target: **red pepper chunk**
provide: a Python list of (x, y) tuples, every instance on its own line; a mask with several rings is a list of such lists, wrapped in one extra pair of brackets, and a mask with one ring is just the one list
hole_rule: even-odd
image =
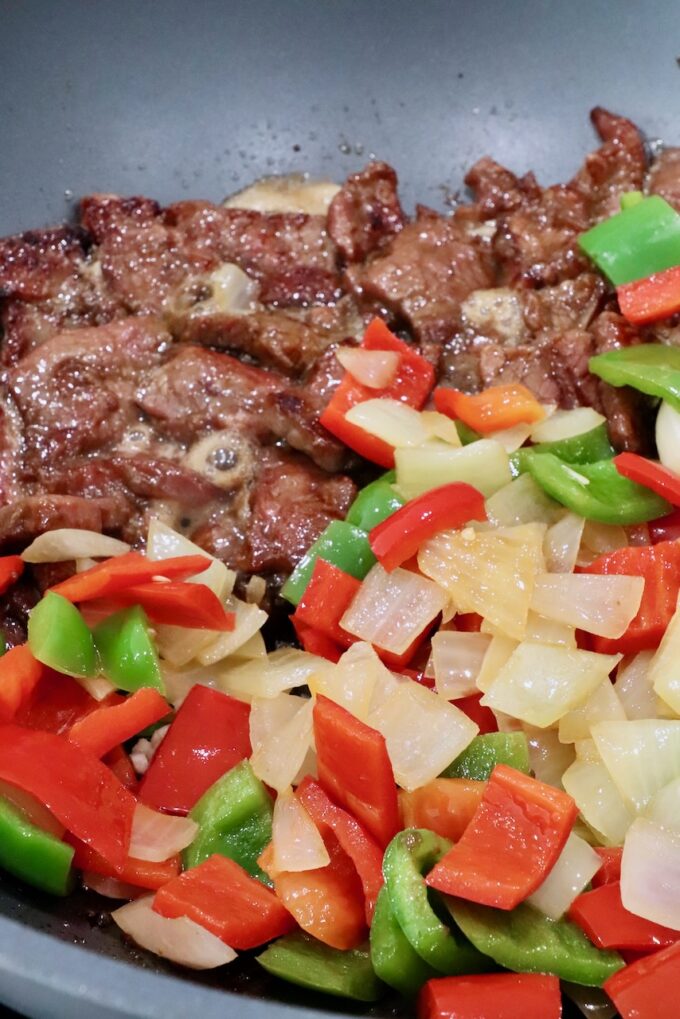
[(54, 586), (51, 590), (75, 603), (108, 597), (134, 585), (147, 583), (158, 575), (170, 579), (182, 579), (199, 574), (209, 567), (211, 560), (205, 556), (196, 555), (176, 557), (164, 560), (153, 561), (136, 552), (131, 552), (109, 559)]
[(314, 706), (314, 729), (319, 782), (330, 797), (359, 820), (383, 848), (399, 830), (399, 816), (397, 791), (392, 768), (383, 736), (355, 717), (343, 707), (320, 694)]
[(121, 699), (118, 694), (113, 693), (98, 703), (75, 679), (57, 672), (48, 667), (43, 667), (41, 676), (31, 696), (23, 702), (18, 710), (14, 721), (23, 727), (41, 730), (61, 735), (66, 734), (76, 721), (99, 708), (112, 703), (119, 703)]
[(134, 797), (118, 780), (108, 768), (94, 757), (55, 734), (23, 728), (9, 724), (0, 726), (0, 778), (33, 795), (50, 810), (66, 829), (79, 839), (89, 845), (114, 866), (122, 865), (127, 857), (136, 802)]
[(670, 316), (680, 311), (680, 266), (673, 267), (617, 287), (617, 294), (621, 313), (630, 322), (637, 325), (648, 324)]
[(131, 738), (148, 726), (159, 721), (170, 713), (171, 709), (168, 703), (155, 689), (146, 687), (140, 689), (117, 704), (101, 707), (74, 723), (68, 734), (69, 741), (97, 757), (101, 758), (115, 747)]
[(198, 684), (192, 688), (179, 709), (166, 735), (155, 754), (142, 782), (139, 799), (147, 805), (167, 813), (186, 814), (210, 786), (223, 774), (252, 753), (249, 732), (250, 706), (216, 690)]
[(435, 866), (426, 879), (429, 886), (443, 892), (485, 905), (511, 910), (535, 891), (551, 870), (564, 846), (578, 812), (573, 799), (565, 793), (505, 765), (498, 765), (492, 773), (478, 809), (459, 841)]
[(173, 918), (185, 916), (202, 926), (233, 948), (245, 950), (256, 947), (292, 930), (295, 924), (291, 916), (272, 891), (259, 881), (253, 878), (231, 859), (220, 855), (213, 855), (199, 865), (184, 872), (160, 888), (154, 898), (153, 909), (162, 916)]
[(34, 658), (27, 645), (21, 645), (13, 648), (0, 657), (0, 721), (9, 721), (13, 719), (19, 709), (28, 701), (39, 682), (43, 673), (43, 666)]
[(637, 454), (625, 452), (614, 457), (613, 461), (619, 473), (625, 477), (649, 489), (676, 506), (680, 506), (680, 476), (662, 465)]
[(434, 396), (435, 407), (439, 412), (455, 419), (459, 419), (470, 428), (482, 434), (487, 434), (512, 427), (521, 423), (533, 423), (545, 418), (545, 411), (530, 390), (520, 383), (509, 383), (490, 387), (477, 394), (470, 395), (454, 389), (442, 387), (435, 389)]
[(139, 888), (156, 891), (179, 874), (181, 870), (181, 859), (179, 853), (162, 862), (153, 862), (127, 857), (119, 866), (113, 866), (89, 846), (72, 838), (66, 839), (75, 849), (73, 865), (81, 870), (116, 879)]
[(629, 912), (621, 903), (620, 882), (611, 882), (584, 893), (576, 898), (569, 909), (568, 918), (580, 927), (596, 946), (603, 949), (620, 949), (638, 951), (651, 951), (674, 943), (680, 939), (680, 931), (675, 931)]
[(158, 582), (131, 585), (113, 597), (111, 607), (112, 611), (125, 606), (141, 605), (149, 618), (154, 623), (217, 631), (229, 631), (234, 629), (235, 621), (235, 613), (226, 611), (220, 600), (210, 588), (203, 584), (192, 584), (174, 581)]
[(596, 847), (595, 851), (599, 855), (602, 860), (602, 864), (600, 868), (592, 878), (592, 885), (596, 888), (614, 882), (619, 882), (621, 877), (621, 866), (623, 847)]
[(433, 489), (410, 501), (372, 529), (369, 535), (369, 543), (374, 554), (386, 571), (390, 572), (414, 555), (424, 541), (443, 530), (460, 527), (472, 520), (487, 520), (484, 496), (470, 484), (455, 482)]
[(410, 346), (395, 336), (380, 319), (375, 317), (367, 327), (362, 344), (363, 349), (394, 351), (400, 354), (400, 360), (395, 379), (388, 386), (381, 389), (372, 389), (362, 384), (346, 372), (320, 418), (321, 424), (347, 446), (363, 457), (387, 468), (394, 467), (394, 450), (391, 445), (347, 421), (345, 415), (354, 406), (369, 399), (388, 398), (400, 401), (418, 409), (423, 406), (434, 384), (434, 370), (431, 364), (427, 361)]
[(19, 555), (11, 555), (0, 558), (0, 594), (4, 594), (13, 583), (22, 575), (24, 568), (24, 563), (22, 559)]
[(343, 652), (344, 648), (331, 639), (324, 633), (302, 623), (294, 614), (290, 617), (294, 627), (298, 640), (304, 650), (334, 663), (338, 662)]
[(420, 992), (417, 1013), (418, 1019), (559, 1019), (562, 1013), (559, 980), (556, 976), (533, 974), (495, 973), (489, 974), (437, 978), (427, 982)]
[(680, 971), (680, 941), (664, 949), (646, 956), (627, 966), (608, 979), (602, 987), (614, 1003), (621, 1019), (678, 1019), (678, 993), (677, 978)]
[(340, 627), (340, 620), (361, 587), (361, 582), (336, 566), (320, 558), (315, 563), (313, 573), (295, 612), (291, 618), (295, 628), (299, 624), (325, 635), (337, 644), (347, 646), (353, 642), (354, 638)]

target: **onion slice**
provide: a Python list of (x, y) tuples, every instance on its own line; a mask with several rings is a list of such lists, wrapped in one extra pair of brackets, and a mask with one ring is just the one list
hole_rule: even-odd
[(129, 853), (132, 858), (152, 862), (162, 862), (170, 858), (189, 846), (198, 832), (198, 825), (189, 818), (163, 814), (138, 802), (134, 812)]
[(624, 907), (631, 912), (655, 923), (680, 931), (680, 834), (663, 828), (647, 818), (637, 818), (629, 828), (625, 840), (621, 865), (621, 897)]
[(312, 741), (313, 725), (313, 700), (282, 693), (276, 698), (253, 700), (250, 717), (250, 737), (253, 750), (251, 764), (257, 777), (279, 792), (291, 785), (301, 769)]
[(274, 804), (272, 823), (273, 868), (278, 872), (284, 871), (297, 872), (322, 868), (330, 864), (330, 857), (320, 833), (310, 815), (291, 790), (287, 788), (280, 792)]
[(60, 528), (40, 534), (23, 552), (20, 558), (29, 563), (60, 562), (86, 558), (105, 558), (114, 557), (130, 551), (130, 544), (97, 532), (83, 529), (67, 528)]
[(602, 859), (586, 841), (572, 832), (555, 864), (544, 881), (534, 893), (526, 901), (553, 920), (560, 919), (574, 900), (583, 890), (602, 865)]
[(530, 604), (532, 610), (547, 618), (579, 628), (595, 635), (614, 639), (622, 636), (639, 610), (645, 582), (641, 576), (572, 574), (566, 573), (547, 574), (537, 576)]
[(236, 959), (235, 951), (207, 930), (186, 917), (171, 919), (154, 912), (152, 906), (154, 896), (146, 896), (127, 904), (112, 912), (112, 917), (118, 926), (141, 947), (171, 961), (190, 968), (199, 970), (216, 968)]
[(394, 447), (418, 447), (428, 439), (428, 431), (417, 410), (395, 399), (383, 398), (364, 401), (355, 405), (345, 415), (347, 422), (359, 427)]
[(340, 346), (335, 350), (335, 355), (340, 364), (360, 383), (371, 389), (381, 389), (389, 386), (396, 376), (400, 361), (400, 355), (394, 351), (367, 350), (360, 347)]
[(436, 692), (448, 700), (452, 700), (477, 693), (476, 681), (482, 667), (483, 661), (492, 638), (487, 634), (471, 632), (441, 631), (432, 636), (432, 653)]

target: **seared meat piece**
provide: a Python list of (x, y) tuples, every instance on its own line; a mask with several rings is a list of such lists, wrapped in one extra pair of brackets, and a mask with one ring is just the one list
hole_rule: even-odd
[(466, 184), (472, 191), (476, 201), (474, 208), (476, 214), (481, 220), (491, 219), (502, 213), (518, 207), (529, 199), (539, 197), (541, 190), (531, 172), (520, 179), (512, 172), (488, 157), (482, 157), (470, 168), (464, 179)]
[(128, 500), (162, 499), (171, 500), (194, 509), (222, 497), (223, 491), (202, 475), (172, 460), (139, 455), (131, 456), (96, 457), (70, 461), (64, 468), (57, 467), (41, 473), (41, 482), (49, 492), (79, 495), (89, 498), (100, 498), (116, 493)]
[(27, 632), (28, 616), (30, 611), (38, 601), (40, 596), (30, 577), (25, 574), (3, 596), (0, 600), (0, 630), (4, 636), (8, 649), (24, 643), (27, 639)]
[(85, 498), (76, 496), (40, 494), (24, 497), (0, 509), (0, 551), (22, 549), (37, 536), (45, 531), (66, 527), (81, 528), (98, 532), (119, 530), (126, 521), (126, 508), (116, 498)]
[(82, 231), (68, 227), (63, 227), (41, 231), (30, 231), (20, 235), (0, 240), (0, 297), (14, 297), (29, 302), (44, 301), (56, 295), (66, 279), (74, 275), (85, 254), (83, 243), (84, 235)]
[(609, 289), (607, 283), (599, 276), (591, 272), (586, 272), (573, 279), (568, 279), (557, 285), (534, 291), (526, 291), (521, 294), (524, 321), (528, 329), (534, 334), (542, 330), (566, 330), (574, 328), (587, 328), (597, 313), (602, 307)]
[(328, 213), (328, 231), (343, 258), (348, 262), (360, 262), (376, 250), (385, 246), (390, 239), (403, 228), (406, 220), (397, 192), (397, 175), (390, 166), (382, 162), (372, 162), (360, 172), (349, 177), (331, 203)]
[(319, 409), (307, 396), (303, 386), (298, 390), (291, 389), (272, 394), (266, 400), (262, 419), (273, 435), (286, 441), (291, 448), (305, 453), (322, 469), (332, 472), (346, 469), (350, 454), (345, 446), (333, 438), (330, 434), (319, 422)]
[(639, 131), (633, 123), (600, 107), (591, 110), (591, 120), (603, 142), (600, 148), (587, 156), (584, 165), (571, 182), (571, 186), (586, 198), (589, 217), (596, 222), (620, 210), (619, 200), (622, 193), (631, 190), (638, 190), (642, 188), (647, 166), (644, 144)]
[(648, 180), (648, 193), (659, 195), (671, 204), (676, 210), (680, 210), (680, 148), (668, 148), (663, 150), (651, 165)]

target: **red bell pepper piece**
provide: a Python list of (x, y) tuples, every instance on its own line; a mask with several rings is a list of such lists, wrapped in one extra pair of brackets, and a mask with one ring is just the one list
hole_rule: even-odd
[(9, 555), (11, 556), (0, 557), (0, 594), (4, 594), (13, 583), (22, 575), (24, 568), (24, 563), (19, 555)]
[(505, 765), (498, 765), (492, 773), (478, 809), (459, 841), (435, 866), (426, 879), (428, 885), (442, 892), (501, 909), (511, 910), (535, 891), (554, 865), (568, 837), (578, 812), (573, 799), (565, 793)]
[(678, 997), (677, 976), (680, 969), (680, 941), (667, 948), (644, 957), (621, 970), (608, 979), (602, 987), (614, 1003), (622, 1019), (678, 1019)]
[(38, 684), (43, 672), (43, 666), (34, 658), (27, 645), (22, 645), (12, 648), (0, 657), (0, 722), (9, 721), (13, 719), (20, 707), (28, 701)]
[(115, 747), (129, 739), (150, 725), (160, 720), (169, 714), (171, 709), (168, 703), (155, 689), (146, 687), (138, 690), (117, 704), (99, 708), (78, 721), (73, 725), (68, 734), (68, 740), (97, 757), (101, 758)]
[(136, 859), (128, 856), (119, 866), (113, 866), (93, 849), (76, 839), (66, 838), (75, 849), (74, 864), (78, 869), (117, 879), (125, 883), (141, 888), (156, 891), (181, 873), (181, 858), (178, 854), (163, 862), (153, 862)]
[(649, 489), (676, 506), (680, 506), (680, 476), (662, 465), (637, 454), (626, 452), (616, 455), (613, 461), (619, 473), (625, 477)]
[(116, 694), (112, 694), (101, 702), (97, 702), (76, 680), (43, 666), (42, 674), (32, 695), (18, 710), (15, 721), (23, 727), (51, 732), (60, 735), (66, 733), (78, 719), (103, 706), (123, 700)]
[(136, 793), (139, 784), (137, 776), (128, 753), (124, 750), (122, 746), (116, 746), (106, 754), (102, 758), (103, 763), (112, 770), (113, 773), (126, 788)]
[(369, 399), (388, 398), (398, 400), (418, 409), (425, 403), (434, 382), (434, 368), (410, 346), (394, 336), (381, 320), (376, 318), (372, 320), (365, 332), (362, 344), (364, 349), (396, 351), (401, 356), (395, 379), (385, 388), (375, 390), (365, 386), (346, 373), (320, 418), (321, 424), (335, 436), (360, 455), (387, 468), (394, 466), (394, 450), (391, 445), (347, 421), (345, 415), (354, 406)]
[(0, 778), (15, 785), (39, 799), (73, 835), (92, 847), (114, 866), (121, 865), (127, 857), (136, 800), (106, 766), (92, 756), (55, 734), (26, 729), (10, 724), (0, 726)]
[(482, 434), (486, 434), (509, 428), (521, 423), (534, 423), (545, 417), (545, 410), (528, 388), (519, 383), (510, 383), (490, 387), (477, 394), (472, 395), (450, 388), (438, 387), (434, 392), (434, 401), (437, 411), (455, 419), (459, 419), (470, 428)]
[(338, 567), (320, 558), (316, 561), (311, 578), (292, 618), (295, 627), (299, 623), (325, 635), (337, 644), (347, 646), (356, 639), (341, 628), (340, 620), (361, 587), (361, 581), (346, 573)]
[(352, 861), (363, 887), (366, 921), (370, 925), (374, 912), (376, 899), (384, 881), (382, 871), (383, 851), (360, 822), (350, 814), (332, 802), (318, 782), (307, 776), (296, 790), (296, 794), (310, 815), (324, 838), (332, 830), (342, 849)]
[(252, 753), (249, 732), (250, 706), (216, 690), (197, 684), (192, 688), (179, 709), (166, 735), (155, 754), (141, 785), (140, 800), (147, 805), (168, 813), (186, 814), (210, 786), (223, 774)]
[(480, 734), (484, 734), (498, 731), (498, 725), (494, 714), (489, 708), (481, 704), (482, 694), (473, 694), (466, 697), (457, 699), (450, 702), (461, 710), (478, 725)]
[(601, 556), (581, 571), (585, 573), (643, 576), (645, 582), (639, 610), (622, 637), (615, 639), (592, 636), (592, 649), (601, 653), (615, 653), (634, 654), (641, 650), (654, 649), (658, 646), (675, 611), (680, 584), (680, 541), (667, 541), (651, 546), (624, 547)]
[(304, 650), (335, 663), (337, 663), (342, 654), (344, 649), (324, 633), (304, 624), (292, 614), (291, 618), (298, 640)]
[(384, 738), (380, 733), (363, 723), (344, 708), (320, 694), (314, 706), (314, 728), (319, 782), (330, 797), (356, 817), (374, 837), (381, 847), (385, 847), (399, 829), (398, 799), (394, 777)]
[(424, 541), (443, 530), (460, 527), (472, 520), (487, 520), (484, 496), (472, 486), (461, 482), (456, 482), (433, 489), (410, 501), (373, 528), (369, 535), (369, 543), (374, 554), (386, 571), (390, 572), (414, 555)]
[(93, 613), (103, 608), (107, 609), (106, 615), (128, 606), (141, 605), (151, 621), (157, 624), (177, 625), (182, 627), (222, 631), (234, 630), (235, 613), (226, 611), (219, 598), (205, 585), (169, 581), (165, 582), (152, 582), (130, 586), (105, 601), (94, 601), (89, 607)]
[(479, 613), (457, 613), (454, 619), (454, 627), (457, 631), (468, 632), (480, 632), (483, 618)]
[(592, 884), (595, 888), (615, 882), (619, 882), (621, 877), (621, 866), (623, 847), (596, 847), (595, 850), (602, 860), (602, 864), (600, 868), (592, 878)]
[(680, 933), (631, 913), (621, 903), (620, 882), (611, 882), (579, 895), (572, 904), (568, 912), (568, 918), (579, 926), (596, 946), (603, 949), (623, 949), (637, 951), (648, 951), (668, 946), (680, 939)]
[(657, 544), (664, 541), (674, 541), (680, 538), (680, 509), (677, 509), (672, 512), (654, 521), (649, 522), (648, 526), (650, 538), (652, 544)]
[(293, 919), (271, 890), (250, 875), (231, 859), (215, 854), (199, 865), (184, 872), (160, 888), (154, 899), (153, 909), (163, 916), (173, 918), (185, 916), (207, 929), (233, 948), (249, 950), (292, 930), (295, 925)]
[(619, 305), (622, 315), (632, 323), (638, 325), (648, 324), (670, 316), (680, 311), (680, 266), (675, 266), (653, 274), (649, 276), (617, 287)]
[(479, 808), (487, 783), (471, 780), (438, 778), (417, 789), (410, 791), (400, 790), (399, 798), (403, 828), (423, 828), (431, 830), (442, 837), (458, 842)]
[(111, 596), (133, 585), (144, 584), (159, 576), (169, 579), (183, 579), (201, 573), (209, 567), (211, 561), (208, 557), (197, 555), (176, 557), (158, 561), (153, 561), (136, 552), (130, 552), (97, 564), (88, 570), (74, 575), (50, 589), (75, 603)]
[(418, 1019), (559, 1019), (562, 1013), (559, 980), (554, 976), (534, 974), (495, 973), (466, 976), (435, 978), (425, 984), (419, 995), (417, 1013)]

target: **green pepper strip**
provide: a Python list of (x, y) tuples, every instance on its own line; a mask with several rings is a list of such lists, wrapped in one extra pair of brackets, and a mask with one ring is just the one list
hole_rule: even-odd
[(553, 921), (527, 904), (521, 904), (510, 911), (499, 910), (458, 899), (446, 898), (446, 904), (456, 922), (476, 948), (492, 957), (499, 965), (516, 972), (533, 972), (553, 974), (563, 979), (579, 985), (600, 987), (611, 976), (624, 966), (624, 961), (617, 952), (600, 950), (593, 945), (579, 927), (564, 919)]
[(606, 426), (602, 424), (586, 432), (565, 439), (541, 443), (528, 447), (521, 448), (510, 456), (511, 468), (515, 474), (522, 474), (528, 470), (528, 462), (533, 453), (552, 453), (566, 463), (575, 464), (593, 463), (605, 459), (610, 459), (615, 452), (609, 440)]
[(446, 975), (479, 972), (489, 968), (488, 960), (479, 954), (460, 934), (443, 923), (433, 910), (423, 876), (451, 848), (451, 843), (427, 829), (405, 829), (394, 837), (386, 849), (383, 864), (383, 870), (391, 907), (397, 922), (414, 950), (429, 966)]
[(456, 420), (455, 425), (458, 432), (461, 443), (464, 446), (469, 444), (482, 438), (482, 435), (471, 428), (460, 420)]
[(589, 362), (589, 370), (611, 385), (618, 387), (628, 385), (648, 395), (660, 398), (670, 403), (680, 413), (680, 349), (662, 344), (641, 344), (636, 346), (610, 351), (591, 358)]
[(165, 693), (158, 655), (146, 615), (140, 606), (133, 606), (115, 613), (96, 626), (93, 632), (95, 643), (101, 659), (104, 675), (119, 689), (133, 692), (143, 687), (151, 687)]
[(78, 609), (64, 597), (48, 591), (30, 613), (28, 624), (28, 645), (35, 659), (58, 671), (72, 676), (91, 677), (97, 674), (98, 660), (93, 638)]
[(603, 221), (580, 236), (578, 244), (615, 286), (643, 278), (680, 264), (680, 217), (670, 205), (658, 195), (652, 195)]
[(272, 801), (262, 782), (256, 777), (248, 760), (244, 760), (222, 776), (207, 790), (191, 810), (190, 816), (200, 827), (193, 841), (183, 854), (185, 870), (197, 866), (213, 854), (217, 853), (232, 859), (253, 876), (270, 886), (272, 882), (257, 864), (258, 858), (272, 837)]
[(29, 822), (22, 813), (4, 799), (0, 799), (0, 867), (22, 880), (39, 889), (55, 895), (66, 895), (73, 889), (72, 861), (75, 849)]
[(384, 987), (374, 974), (367, 946), (345, 951), (333, 948), (304, 933), (295, 933), (283, 937), (274, 942), (257, 958), (257, 962), (269, 973), (296, 985), (335, 996), (367, 1002), (375, 1001), (383, 994)]
[(317, 559), (321, 558), (331, 563), (358, 579), (362, 580), (376, 561), (369, 544), (366, 532), (348, 522), (335, 520), (331, 522), (302, 558), (282, 589), (282, 596), (295, 605), (299, 603), (310, 579)]
[(375, 973), (380, 979), (406, 997), (414, 997), (428, 980), (441, 974), (428, 965), (416, 952), (404, 934), (393, 912), (387, 888), (383, 886), (378, 896), (370, 932), (370, 943), (371, 959)]
[(573, 467), (549, 453), (537, 454), (529, 450), (528, 468), (535, 481), (553, 498), (580, 516), (606, 524), (632, 525), (646, 522), (671, 512), (671, 505), (648, 489), (621, 476), (612, 460), (604, 460), (590, 464), (581, 464)]
[(368, 532), (403, 506), (405, 500), (397, 494), (393, 487), (396, 477), (396, 472), (392, 471), (387, 473), (362, 489), (351, 506), (346, 517), (347, 522)]
[(529, 775), (530, 765), (528, 742), (525, 734), (521, 732), (505, 733), (497, 732), (476, 736), (466, 749), (443, 772), (441, 777), (452, 778), (463, 778), (478, 781), (487, 781), (497, 764), (504, 764)]

